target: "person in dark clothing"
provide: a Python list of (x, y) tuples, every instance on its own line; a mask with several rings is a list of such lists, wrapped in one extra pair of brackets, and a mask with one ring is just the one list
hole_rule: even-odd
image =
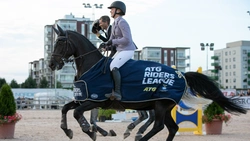
[[(109, 40), (111, 33), (112, 25), (110, 25), (110, 20), (109, 16), (104, 15), (94, 22), (92, 29), (92, 32), (100, 39), (104, 42), (107, 42)], [(115, 46), (114, 46), (110, 48), (111, 52), (110, 57), (114, 57), (112, 56), (116, 53), (116, 49)], [(104, 32), (105, 36), (105, 37), (98, 32), (101, 30)], [(99, 48), (103, 48), (106, 46), (102, 46), (105, 44), (101, 44)]]

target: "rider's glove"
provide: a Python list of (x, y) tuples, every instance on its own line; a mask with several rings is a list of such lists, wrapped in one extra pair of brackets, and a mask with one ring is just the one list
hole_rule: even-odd
[(112, 40), (110, 40), (105, 43), (107, 46), (111, 46), (112, 44)]
[(99, 49), (105, 49), (106, 47), (106, 43), (102, 43), (99, 45)]

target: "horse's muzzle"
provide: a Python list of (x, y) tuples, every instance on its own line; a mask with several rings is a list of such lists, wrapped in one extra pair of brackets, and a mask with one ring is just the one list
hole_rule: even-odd
[(49, 66), (51, 69), (53, 71), (62, 69), (63, 65), (64, 67), (64, 62), (62, 61), (63, 60), (59, 61), (59, 64), (58, 61), (54, 60), (56, 59), (51, 59), (49, 65)]

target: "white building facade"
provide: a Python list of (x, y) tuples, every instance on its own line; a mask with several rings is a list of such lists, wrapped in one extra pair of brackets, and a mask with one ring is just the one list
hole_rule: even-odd
[(231, 42), (226, 44), (226, 48), (221, 49), (217, 50), (214, 51), (214, 56), (218, 56), (218, 61), (220, 67), (221, 65), (221, 70), (219, 70), (218, 75), (219, 80), (217, 81), (226, 89), (245, 89), (250, 88), (250, 41), (237, 41), (235, 42)]

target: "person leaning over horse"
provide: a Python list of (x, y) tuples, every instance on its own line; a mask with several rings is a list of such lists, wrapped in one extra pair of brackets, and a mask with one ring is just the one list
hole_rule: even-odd
[(109, 98), (112, 96), (114, 96), (116, 100), (121, 100), (121, 98), (122, 98), (120, 89), (121, 87), (121, 74), (120, 76), (119, 68), (125, 64), (128, 60), (132, 58), (136, 49), (136, 47), (134, 43), (133, 42), (129, 24), (127, 22), (122, 16), (124, 16), (126, 12), (126, 6), (123, 2), (119, 1), (115, 1), (107, 8), (112, 10), (109, 12), (111, 13), (111, 17), (115, 19), (112, 25), (112, 29), (110, 38), (106, 43), (107, 47), (112, 45), (116, 46), (117, 51), (113, 58), (113, 59), (110, 65), (110, 70), (111, 70), (114, 82), (115, 83), (114, 94), (110, 93), (111, 94), (105, 94), (105, 96)]
[[(99, 19), (95, 21), (92, 27), (92, 32), (100, 39), (104, 42), (107, 42), (109, 39), (110, 38), (112, 25), (110, 25), (110, 20), (109, 16), (103, 15), (105, 16), (100, 17)], [(114, 57), (112, 56), (116, 53), (116, 49), (115, 46), (112, 47), (108, 49), (111, 50), (111, 55), (110, 53), (109, 57)], [(99, 30), (101, 30), (105, 33), (105, 37), (99, 33)], [(103, 48), (104, 47), (105, 49), (105, 44), (101, 44), (99, 48)]]

